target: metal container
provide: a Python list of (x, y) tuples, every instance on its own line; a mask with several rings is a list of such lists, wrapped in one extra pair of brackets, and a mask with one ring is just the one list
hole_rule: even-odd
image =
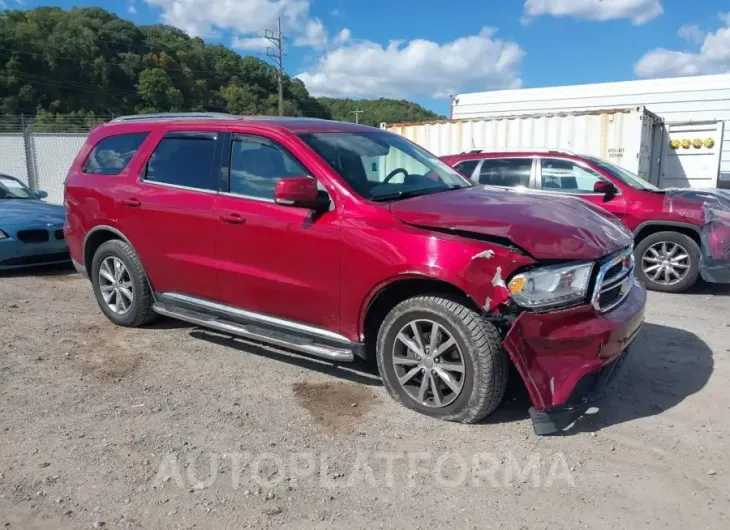
[(381, 128), (405, 137), (439, 156), (460, 153), (476, 149), (494, 150), (525, 149), (561, 149), (587, 155), (597, 156), (617, 164), (649, 181), (657, 182), (659, 175), (659, 163), (663, 141), (663, 127), (661, 119), (643, 107), (632, 107), (606, 110), (549, 113), (538, 113), (526, 115), (493, 117), (483, 119), (417, 123), (381, 124)]

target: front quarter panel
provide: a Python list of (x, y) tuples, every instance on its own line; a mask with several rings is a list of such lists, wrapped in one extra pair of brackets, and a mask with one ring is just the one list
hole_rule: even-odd
[(394, 282), (409, 279), (434, 279), (449, 283), (466, 293), (478, 306), (490, 311), (508, 298), (505, 281), (516, 269), (534, 263), (532, 259), (508, 248), (484, 242), (412, 227), (397, 221), (386, 211), (379, 215), (346, 218), (343, 224), (342, 299), (342, 313), (341, 332), (353, 340), (364, 341), (364, 320), (369, 305), (381, 290)]

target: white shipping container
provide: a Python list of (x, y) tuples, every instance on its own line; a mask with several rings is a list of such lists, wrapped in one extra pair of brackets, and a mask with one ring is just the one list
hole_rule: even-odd
[[(451, 113), (453, 119), (480, 119), (507, 115), (530, 114), (536, 112), (569, 112), (621, 107), (644, 106), (674, 128), (675, 132), (670, 139), (698, 138), (707, 133), (717, 146), (718, 152), (711, 154), (688, 151), (673, 152), (664, 150), (665, 156), (670, 157), (662, 163), (671, 170), (659, 185), (668, 186), (678, 183), (689, 186), (706, 186), (718, 181), (709, 162), (698, 163), (695, 155), (713, 161), (716, 153), (720, 160), (717, 171), (725, 186), (730, 187), (730, 73), (724, 74), (579, 85), (480, 92), (456, 95), (452, 100)], [(678, 161), (675, 155), (682, 157), (681, 169), (682, 178), (677, 178)], [(689, 131), (686, 126), (691, 124), (697, 130)], [(711, 172), (696, 173), (705, 169)]]
[(604, 110), (554, 113), (540, 113), (518, 116), (494, 117), (472, 120), (460, 120), (410, 124), (381, 124), (381, 128), (401, 135), (439, 156), (461, 153), (476, 149), (496, 150), (523, 149), (561, 149), (599, 157), (617, 164), (649, 181), (656, 182), (659, 178), (659, 162), (663, 140), (663, 126), (661, 120), (643, 107)]

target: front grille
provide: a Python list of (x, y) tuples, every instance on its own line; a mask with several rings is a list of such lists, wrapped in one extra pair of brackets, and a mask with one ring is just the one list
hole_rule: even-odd
[(65, 238), (64, 232), (63, 229), (56, 229), (54, 232), (54, 236), (56, 240), (64, 240)]
[(600, 266), (596, 280), (592, 301), (595, 308), (601, 312), (607, 312), (619, 305), (627, 296), (634, 283), (634, 267), (633, 248), (628, 248), (608, 260)]
[(37, 230), (25, 230), (19, 231), (17, 235), (19, 240), (25, 243), (41, 243), (49, 241), (49, 232), (46, 230), (35, 229)]

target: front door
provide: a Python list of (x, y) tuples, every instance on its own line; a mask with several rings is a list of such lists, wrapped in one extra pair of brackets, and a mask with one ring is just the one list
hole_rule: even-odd
[(623, 221), (626, 215), (626, 201), (622, 193), (609, 195), (594, 192), (594, 186), (598, 181), (607, 180), (594, 170), (586, 165), (574, 160), (557, 158), (541, 158), (540, 163), (541, 170), (538, 172), (537, 187), (546, 191), (563, 193), (580, 197), (610, 212)]
[(333, 201), (330, 211), (318, 214), (309, 209), (280, 205), (273, 202), (276, 183), (283, 178), (313, 175), (284, 145), (263, 136), (238, 134), (231, 136), (225, 148), (230, 150), (229, 185), (228, 192), (217, 196), (215, 208), (219, 221), (215, 231), (221, 296), (224, 303), (245, 310), (309, 325), (335, 332), (339, 331), (340, 297), (340, 256), (341, 248), (339, 216)]
[(210, 131), (171, 131), (162, 136), (139, 173), (132, 176), (117, 194), (119, 204), (119, 227), (135, 248), (145, 269), (154, 290), (158, 292), (174, 292), (209, 299), (217, 299), (218, 293), (214, 232), (218, 227), (218, 218), (213, 210), (218, 187), (214, 169), (220, 158), (218, 133)]

